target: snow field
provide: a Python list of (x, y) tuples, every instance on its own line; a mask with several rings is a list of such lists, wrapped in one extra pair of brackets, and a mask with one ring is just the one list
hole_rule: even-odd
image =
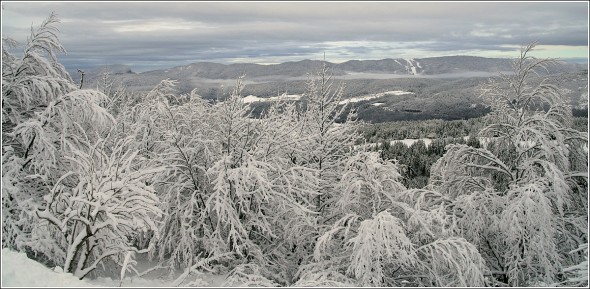
[[(170, 276), (162, 269), (153, 271), (139, 278), (136, 274), (127, 272), (126, 276), (122, 282), (118, 279), (114, 279), (110, 277), (99, 277), (95, 279), (86, 279), (80, 280), (71, 273), (64, 273), (62, 269), (58, 267), (51, 269), (38, 262), (28, 258), (25, 253), (16, 252), (7, 248), (2, 248), (2, 287), (75, 287), (79, 288), (84, 287), (170, 287), (181, 272)], [(225, 287), (224, 285), (226, 274), (220, 275), (216, 275), (209, 273), (193, 273), (179, 286), (216, 287)], [(147, 259), (142, 256), (138, 260), (137, 270), (141, 272), (147, 270), (152, 265)]]

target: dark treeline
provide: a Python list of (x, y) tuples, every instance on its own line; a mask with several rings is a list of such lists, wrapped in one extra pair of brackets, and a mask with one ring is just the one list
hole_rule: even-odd
[(427, 146), (423, 140), (418, 140), (409, 146), (399, 140), (394, 142), (386, 141), (374, 147), (374, 150), (379, 151), (383, 160), (397, 160), (399, 165), (401, 165), (402, 183), (409, 188), (422, 188), (427, 185), (430, 174), (430, 169), (433, 163), (445, 154), (445, 147), (449, 144), (464, 144), (479, 149), (481, 145), (478, 139), (474, 137), (467, 138), (467, 140), (461, 137), (456, 138), (451, 137), (447, 138), (439, 138), (435, 139)]
[(457, 120), (447, 121), (438, 119), (419, 121), (405, 121), (391, 122), (367, 125), (362, 128), (363, 135), (366, 141), (372, 143), (376, 143), (388, 140), (414, 139), (425, 138), (429, 138), (433, 139), (440, 138), (460, 138), (465, 136), (474, 135), (482, 128), (484, 124), (480, 117), (466, 120)]
[[(467, 136), (474, 136), (486, 125), (481, 117), (464, 120), (452, 120), (450, 121), (438, 119), (426, 120), (389, 122), (374, 124), (368, 124), (362, 127), (361, 132), (367, 142), (372, 143), (378, 143), (387, 140), (417, 139), (424, 138), (429, 138), (433, 139), (440, 138), (459, 138)], [(588, 131), (588, 118), (584, 116), (573, 117), (572, 128), (581, 131)]]
[[(485, 125), (481, 118), (473, 118), (475, 119), (450, 121), (438, 120), (412, 121), (402, 121), (367, 125), (362, 128), (362, 133), (367, 143), (377, 143), (373, 148), (374, 151), (379, 151), (382, 159), (387, 160), (397, 160), (401, 166), (402, 182), (407, 188), (421, 188), (427, 185), (430, 174), (430, 167), (446, 152), (445, 147), (450, 144), (464, 144), (479, 149), (482, 145), (476, 137), (479, 130)], [(572, 128), (581, 131), (586, 131), (588, 127), (588, 117), (573, 117)], [(421, 139), (426, 138), (434, 139), (428, 146), (423, 140), (419, 140), (408, 146), (403, 142), (394, 140), (413, 139)]]
[[(574, 117), (573, 120), (573, 124), (572, 128), (581, 131), (588, 131), (588, 118), (587, 116), (585, 117)], [(586, 109), (586, 113), (587, 115), (587, 111)]]

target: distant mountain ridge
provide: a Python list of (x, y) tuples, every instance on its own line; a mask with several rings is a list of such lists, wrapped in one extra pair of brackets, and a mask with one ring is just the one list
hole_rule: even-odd
[[(108, 79), (124, 86), (130, 91), (145, 92), (151, 90), (164, 79), (178, 80), (177, 93), (188, 93), (196, 88), (204, 98), (211, 99), (227, 93), (226, 89), (234, 86), (238, 77), (245, 75), (246, 88), (244, 92), (263, 97), (276, 96), (278, 92), (302, 93), (309, 74), (318, 72), (324, 61), (316, 60), (302, 60), (268, 65), (249, 63), (224, 64), (209, 62), (197, 62), (180, 66), (137, 73), (125, 65), (110, 65), (85, 70), (83, 88), (94, 88), (104, 81), (104, 73), (109, 72)], [(344, 80), (347, 85), (347, 92), (353, 96), (399, 89), (395, 87), (384, 87), (385, 83), (389, 86), (393, 85), (391, 81), (382, 81), (363, 87), (364, 80), (388, 80), (405, 78), (418, 80), (429, 78), (462, 79), (476, 77), (489, 77), (511, 70), (511, 59), (489, 58), (470, 56), (445, 56), (439, 57), (407, 59), (399, 58), (390, 58), (378, 60), (351, 60), (341, 63), (325, 62), (336, 78)], [(586, 70), (587, 66), (574, 63), (561, 62), (549, 68), (548, 74), (575, 73)], [(69, 74), (77, 84), (80, 80), (80, 74), (75, 70)]]
[[(293, 62), (265, 65), (250, 63), (223, 64), (210, 62), (197, 62), (181, 66), (138, 73), (134, 73), (129, 66), (116, 64), (85, 70), (86, 80), (91, 81), (96, 79), (106, 71), (111, 70), (111, 74), (123, 75), (127, 78), (139, 77), (148, 79), (157, 78), (169, 78), (181, 81), (192, 78), (207, 79), (235, 79), (244, 73), (248, 79), (264, 79), (275, 80), (279, 78), (298, 77), (303, 77), (310, 73), (318, 70), (324, 61), (316, 60), (303, 60)], [(331, 68), (335, 76), (341, 76), (353, 73), (372, 73), (402, 75), (416, 75), (433, 76), (452, 73), (480, 72), (497, 73), (511, 70), (511, 59), (478, 57), (472, 56), (446, 56), (440, 57), (407, 59), (401, 58), (390, 58), (378, 60), (351, 60), (341, 63), (326, 62), (327, 66)], [(550, 74), (578, 71), (586, 67), (585, 65), (561, 61), (556, 65), (548, 68)], [(80, 78), (78, 74), (74, 69), (71, 74), (76, 81)]]

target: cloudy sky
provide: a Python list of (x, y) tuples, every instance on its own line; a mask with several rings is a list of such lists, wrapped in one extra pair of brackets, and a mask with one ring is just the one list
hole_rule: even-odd
[(265, 64), (308, 59), (322, 59), (325, 51), (327, 61), (340, 62), (352, 59), (417, 58), (451, 55), (468, 55), (488, 57), (515, 57), (521, 44), (538, 41), (540, 45), (535, 55), (539, 57), (554, 57), (581, 62), (588, 62), (588, 2), (470, 2), (421, 3), (416, 2), (173, 2), (12, 2), (2, 1), (2, 37), (9, 36), (24, 44), (32, 26), (36, 27), (54, 10), (61, 20), (59, 37), (69, 54), (60, 56), (60, 61), (69, 68), (85, 68), (96, 65), (127, 64), (137, 72), (188, 64), (193, 62), (206, 61), (225, 63), (248, 62)]

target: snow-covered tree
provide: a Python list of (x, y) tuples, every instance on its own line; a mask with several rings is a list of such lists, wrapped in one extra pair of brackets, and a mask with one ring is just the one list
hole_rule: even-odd
[(155, 222), (160, 213), (155, 206), (157, 199), (148, 183), (149, 177), (155, 173), (153, 166), (139, 162), (130, 146), (130, 140), (109, 135), (117, 122), (105, 107), (109, 102), (109, 97), (100, 91), (78, 89), (64, 68), (57, 60), (56, 53), (65, 52), (56, 35), (58, 19), (53, 13), (36, 29), (32, 29), (22, 56), (12, 56), (7, 46), (15, 42), (3, 38), (2, 81), (2, 201), (3, 207), (2, 224), (3, 236), (2, 245), (31, 253), (47, 264), (60, 266), (82, 278), (109, 258), (121, 265), (125, 253), (133, 249), (137, 234), (145, 229), (157, 234)]
[[(214, 257), (233, 252), (239, 265), (260, 269), (257, 274), (280, 284), (290, 284), (303, 276), (310, 277), (316, 272), (298, 273), (300, 268), (314, 262), (313, 251), (318, 237), (331, 227), (333, 222), (345, 216), (347, 211), (355, 212), (367, 219), (380, 212), (393, 202), (392, 193), (404, 189), (399, 183), (395, 164), (381, 161), (377, 153), (355, 153), (354, 140), (359, 137), (354, 123), (337, 124), (344, 111), (340, 104), (341, 90), (331, 91), (327, 77), (320, 85), (321, 77), (311, 81), (306, 103), (302, 107), (286, 100), (277, 101), (257, 119), (251, 117), (249, 104), (243, 102), (241, 96), (242, 80), (238, 79), (237, 85), (230, 96), (214, 105), (203, 102), (196, 94), (192, 94), (188, 102), (170, 102), (174, 81), (164, 81), (145, 97), (143, 101), (122, 115), (119, 127), (134, 135), (142, 155), (154, 163), (167, 167), (153, 179), (162, 203), (160, 207), (164, 214), (157, 251), (161, 260), (168, 259), (173, 266), (189, 266), (201, 252)], [(318, 207), (318, 196), (324, 194), (322, 207)], [(318, 226), (319, 215), (325, 225)], [(324, 78), (328, 68), (323, 67)], [(243, 275), (251, 271), (238, 271)]]
[[(163, 170), (154, 175), (151, 181), (156, 189), (161, 201), (159, 205), (164, 214), (159, 226), (162, 236), (157, 241), (156, 250), (150, 253), (156, 253), (161, 261), (168, 260), (170, 267), (189, 266), (194, 258), (203, 250), (204, 236), (210, 234), (211, 220), (205, 215), (205, 204), (206, 196), (209, 192), (209, 181), (205, 173), (220, 153), (213, 150), (214, 144), (211, 137), (214, 132), (210, 122), (210, 105), (203, 101), (194, 91), (188, 96), (183, 97), (190, 99), (179, 105), (174, 94), (176, 81), (164, 80), (137, 103), (128, 103), (122, 108), (118, 118), (117, 134), (122, 135), (131, 135), (135, 140), (131, 145), (138, 150), (141, 157), (154, 166), (162, 166)], [(148, 242), (150, 235), (146, 236)]]
[(72, 151), (84, 147), (85, 143), (108, 130), (113, 123), (113, 118), (101, 106), (107, 98), (104, 94), (90, 90), (78, 90), (61, 64), (57, 61), (56, 53), (65, 51), (57, 38), (55, 25), (60, 21), (55, 14), (51, 14), (38, 29), (32, 29), (22, 56), (11, 55), (8, 48), (14, 42), (7, 38), (3, 38), (2, 79), (2, 165), (3, 245), (15, 248), (30, 248), (29, 240), (31, 225), (35, 223), (31, 220), (33, 208), (52, 187), (60, 176), (69, 170), (63, 157), (71, 155)]
[[(320, 198), (314, 198), (312, 203), (319, 217), (314, 218), (315, 229), (310, 230), (314, 237), (312, 258), (304, 258), (296, 276), (297, 284), (351, 284), (366, 286), (401, 286), (405, 284), (420, 286), (483, 286), (485, 265), (476, 248), (464, 239), (441, 233), (437, 221), (444, 208), (418, 207), (414, 211), (409, 211), (419, 200), (409, 197), (414, 191), (408, 191), (400, 182), (401, 176), (396, 162), (382, 160), (377, 152), (364, 152), (361, 146), (354, 146), (357, 136), (356, 123), (350, 120), (337, 124), (347, 109), (341, 105), (341, 90), (332, 90), (333, 81), (324, 65), (318, 77), (309, 82), (307, 94), (308, 102), (302, 113), (302, 117), (306, 126), (305, 134), (311, 136), (302, 145), (308, 153), (295, 159), (317, 170), (320, 183)], [(320, 278), (322, 282), (313, 282), (309, 278)], [(424, 238), (425, 232), (436, 233)]]
[(448, 198), (450, 203), (448, 207), (456, 223), (455, 231), (477, 246), (498, 280), (513, 286), (528, 286), (543, 282), (549, 284), (558, 281), (562, 268), (581, 262), (580, 255), (574, 256), (568, 253), (587, 241), (587, 154), (583, 149), (588, 146), (586, 133), (571, 129), (571, 109), (562, 96), (559, 89), (546, 81), (534, 84), (533, 79), (537, 69), (541, 69), (553, 62), (549, 59), (535, 59), (529, 55), (535, 44), (522, 47), (520, 57), (514, 61), (514, 73), (490, 81), (481, 94), (493, 111), (486, 117), (488, 125), (480, 132), (480, 137), (489, 141), (485, 148), (475, 148), (464, 145), (448, 145), (446, 154), (432, 167), (430, 187)]
[(118, 115), (122, 111), (126, 111), (128, 107), (133, 104), (136, 100), (136, 94), (128, 90), (121, 82), (114, 79), (111, 71), (107, 70), (102, 72), (101, 78), (97, 80), (96, 85), (96, 90), (101, 92), (108, 96), (108, 102), (104, 105), (108, 112), (114, 115)]
[(132, 242), (139, 232), (155, 232), (155, 238), (158, 238), (158, 229), (155, 222), (162, 213), (158, 207), (159, 201), (152, 186), (145, 184), (160, 168), (147, 169), (134, 161), (138, 152), (129, 150), (127, 145), (133, 138), (117, 141), (114, 146), (106, 139), (99, 140), (86, 151), (74, 150), (72, 157), (64, 157), (70, 161), (72, 170), (64, 174), (55, 184), (49, 193), (43, 197), (44, 202), (35, 213), (42, 221), (37, 224), (33, 231), (33, 238), (40, 236), (38, 243), (43, 244), (43, 234), (49, 231), (54, 235), (61, 234), (61, 238), (56, 238), (56, 244), (50, 248), (56, 251), (57, 255), (63, 258), (64, 271), (73, 273), (77, 277), (82, 278), (92, 271), (107, 258), (117, 257), (123, 260), (129, 251), (139, 252)]
[(579, 248), (571, 251), (570, 254), (573, 254), (581, 251), (585, 254), (583, 255), (584, 260), (577, 264), (568, 267), (563, 269), (563, 272), (566, 277), (566, 279), (557, 285), (573, 286), (580, 287), (588, 286), (588, 280), (589, 276), (588, 271), (588, 243), (583, 243), (585, 244), (580, 244)]
[(324, 61), (319, 70), (311, 74), (307, 84), (303, 102), (296, 119), (299, 124), (294, 132), (297, 140), (288, 153), (290, 161), (295, 164), (314, 170), (317, 181), (317, 187), (315, 193), (310, 195), (308, 201), (315, 214), (296, 227), (299, 241), (290, 248), (293, 256), (299, 256), (295, 259), (299, 264), (303, 265), (313, 262), (313, 251), (319, 237), (331, 229), (332, 223), (346, 215), (346, 211), (336, 207), (341, 198), (346, 198), (346, 192), (340, 190), (337, 186), (346, 165), (346, 159), (353, 156), (355, 141), (360, 138), (354, 118), (354, 112), (347, 114), (347, 105), (341, 105), (344, 86), (341, 84), (337, 84), (327, 65)]
[(215, 127), (217, 132), (214, 138), (221, 147), (221, 158), (209, 169), (208, 174), (212, 182), (213, 190), (207, 202), (212, 218), (216, 222), (215, 235), (226, 242), (228, 249), (268, 269), (273, 274), (280, 274), (272, 278), (283, 284), (291, 281), (289, 276), (279, 276), (295, 270), (298, 254), (293, 254), (293, 263), (286, 262), (284, 254), (308, 241), (309, 218), (312, 213), (310, 200), (317, 194), (318, 183), (315, 169), (294, 162), (293, 153), (302, 153), (298, 144), (307, 137), (299, 134), (302, 127), (294, 103), (280, 100), (272, 106), (258, 119), (254, 119), (249, 116), (250, 108), (240, 99), (241, 79), (235, 89), (228, 99), (214, 107), (218, 110)]
[[(271, 268), (276, 272), (293, 265), (285, 261), (282, 255), (288, 246), (298, 242), (303, 234), (298, 233), (309, 214), (309, 201), (317, 192), (317, 183), (314, 170), (294, 163), (291, 159), (292, 152), (301, 153), (296, 147), (301, 126), (295, 104), (287, 101), (278, 101), (257, 120), (250, 116), (251, 108), (241, 98), (242, 79), (238, 79), (236, 87), (228, 98), (213, 105), (202, 100), (194, 91), (188, 96), (179, 97), (182, 101), (169, 101), (178, 98), (173, 94), (175, 81), (164, 80), (140, 102), (119, 115), (118, 133), (132, 135), (136, 138), (135, 148), (140, 150), (140, 155), (153, 164), (164, 166), (164, 170), (153, 176), (153, 182), (161, 201), (160, 207), (164, 214), (160, 224), (161, 237), (157, 242), (156, 251), (161, 262), (167, 262), (170, 267), (189, 267), (199, 254), (218, 256), (235, 252), (238, 262), (254, 262), (265, 268)], [(274, 262), (282, 262), (281, 266), (270, 266)]]
[(345, 159), (350, 155), (355, 143), (360, 138), (354, 118), (356, 113), (347, 110), (349, 106), (340, 104), (343, 95), (344, 85), (336, 82), (328, 67), (324, 61), (319, 71), (315, 74), (310, 75), (305, 93), (306, 102), (302, 112), (303, 129), (301, 133), (308, 136), (308, 140), (299, 145), (305, 153), (295, 156), (295, 160), (299, 163), (318, 170), (318, 176), (320, 183), (319, 195), (314, 200), (317, 212), (325, 211), (334, 191), (334, 186), (339, 177), (340, 170)]

